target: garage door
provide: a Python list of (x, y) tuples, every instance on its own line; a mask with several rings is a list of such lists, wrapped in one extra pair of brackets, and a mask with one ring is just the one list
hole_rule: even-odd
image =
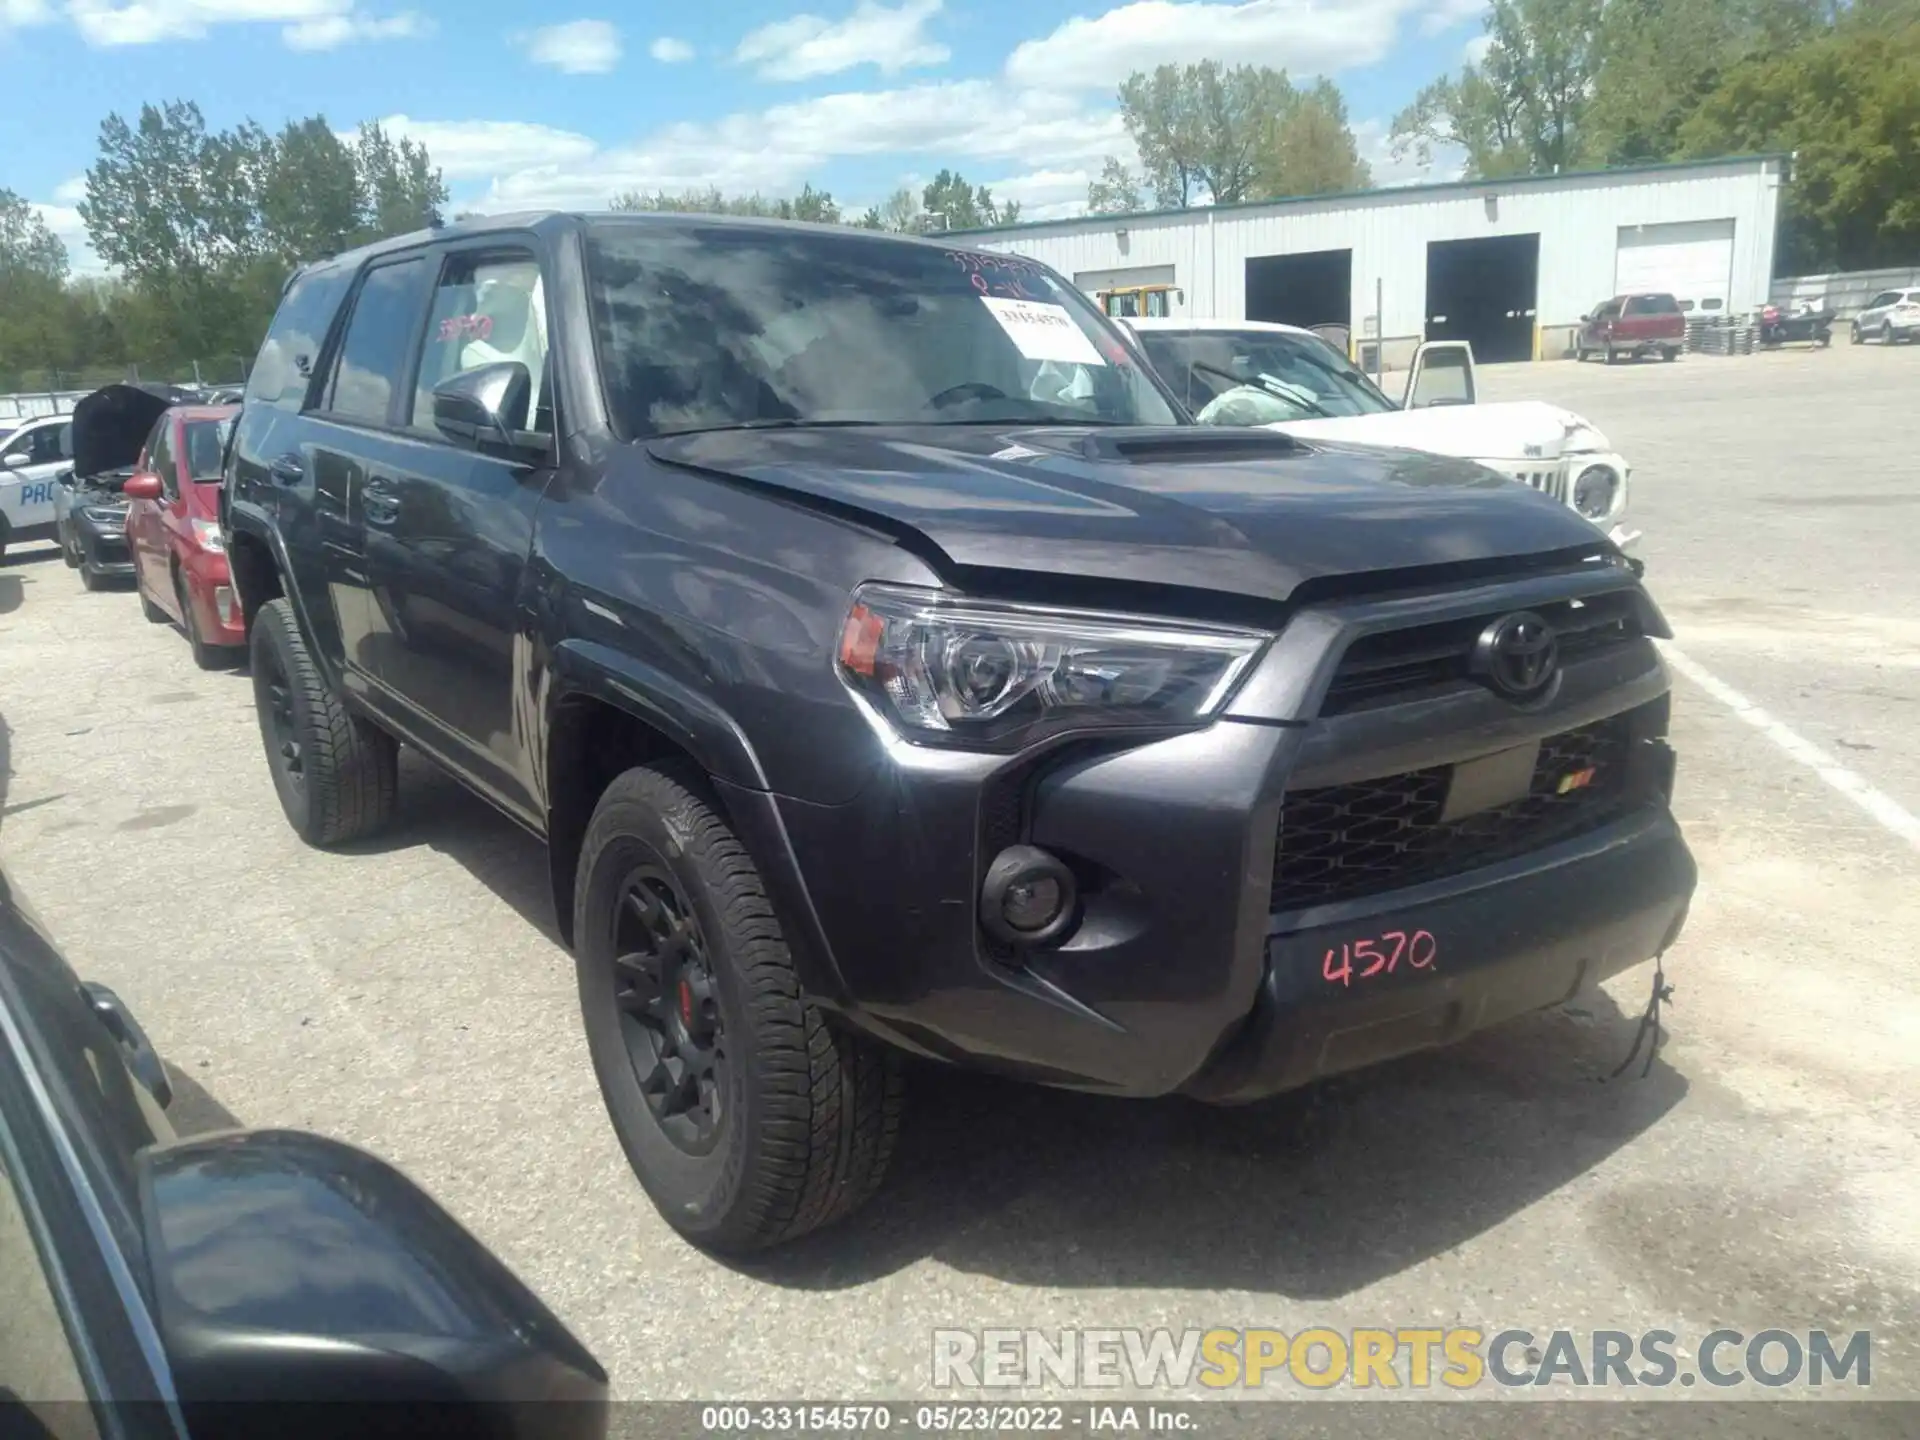
[(1671, 292), (1686, 310), (1725, 310), (1730, 297), (1735, 221), (1730, 219), (1619, 227), (1617, 244), (1615, 294), (1657, 291)]

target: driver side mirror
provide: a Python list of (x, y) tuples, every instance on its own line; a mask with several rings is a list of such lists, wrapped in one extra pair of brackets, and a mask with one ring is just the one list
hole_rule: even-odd
[(432, 391), (432, 411), (435, 427), (448, 438), (477, 449), (489, 447), (508, 451), (527, 448), (515, 439), (527, 418), (532, 394), (529, 367), (518, 361), (499, 361), (461, 372), (438, 384)]
[(380, 1160), (338, 1142), (291, 1130), (206, 1135), (142, 1151), (137, 1158), (139, 1201), (160, 1338), (190, 1432), (196, 1439), (272, 1435), (282, 1440), (321, 1434), (373, 1437), (438, 1433), (600, 1440), (608, 1428), (606, 1373), (573, 1335), (499, 1260), (408, 1179)]
[(158, 475), (150, 473), (140, 473), (132, 476), (124, 482), (121, 493), (126, 500), (159, 500), (162, 494), (162, 484)]
[(17, 451), (0, 458), (0, 466), (10, 470), (25, 468), (30, 462), (28, 454), (24, 451)]

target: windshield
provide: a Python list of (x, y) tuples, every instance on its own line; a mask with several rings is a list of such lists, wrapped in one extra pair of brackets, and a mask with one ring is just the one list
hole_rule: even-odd
[(219, 481), (222, 477), (226, 441), (233, 424), (232, 417), (213, 420), (188, 421), (185, 426), (186, 445), (190, 479), (196, 481)]
[(588, 275), (597, 349), (616, 428), (628, 438), (757, 425), (1038, 423), (1166, 425), (1180, 420), (1151, 377), (1083, 295), (1042, 265), (1022, 258), (903, 242), (879, 236), (700, 223), (600, 222), (588, 230)]
[(1341, 353), (1316, 336), (1253, 330), (1143, 331), (1138, 336), (1156, 370), (1204, 424), (1261, 424), (1280, 421), (1376, 414), (1398, 408)]

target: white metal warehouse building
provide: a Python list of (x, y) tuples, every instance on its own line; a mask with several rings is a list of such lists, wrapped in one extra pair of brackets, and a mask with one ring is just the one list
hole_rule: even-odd
[(1050, 265), (1088, 292), (1147, 285), (1172, 285), (1172, 314), (1199, 319), (1250, 319), (1349, 328), (1357, 355), (1383, 334), (1386, 364), (1401, 365), (1420, 339), (1468, 339), (1482, 361), (1564, 355), (1580, 318), (1605, 298), (1633, 291), (1670, 291), (1689, 312), (1746, 313), (1767, 302), (1781, 189), (1789, 157), (1772, 154), (1604, 171), (1388, 188), (1355, 193), (1026, 224), (967, 237), (981, 248), (1020, 253)]

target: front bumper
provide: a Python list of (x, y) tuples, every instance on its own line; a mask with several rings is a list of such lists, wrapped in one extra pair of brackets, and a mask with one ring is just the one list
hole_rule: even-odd
[(105, 525), (77, 513), (71, 521), (84, 565), (96, 574), (104, 577), (127, 578), (135, 574), (131, 554), (123, 527)]
[[(1523, 712), (1476, 684), (1439, 689), (1416, 702), (1321, 714), (1347, 642), (1370, 626), (1525, 608), (1563, 579), (1437, 600), (1413, 595), (1299, 615), (1209, 729), (1141, 743), (1078, 741), (1038, 755), (992, 756), (899, 745), (859, 799), (837, 806), (727, 789), (729, 810), (770, 872), (776, 905), (832, 985), (815, 987), (856, 1026), (926, 1055), (1063, 1086), (1142, 1096), (1182, 1092), (1240, 1101), (1466, 1034), (1652, 957), (1679, 930), (1694, 883), (1693, 865), (1666, 805), (1672, 759), (1661, 740), (1667, 677), (1648, 639), (1569, 662), (1550, 705)], [(1436, 878), (1394, 879), (1367, 894), (1274, 907), (1278, 838), (1290, 791), (1347, 785), (1466, 761), (1631, 715), (1656, 717), (1631, 732), (1657, 779), (1645, 796), (1542, 844)], [(1079, 926), (1061, 944), (1017, 953), (991, 942), (975, 920), (983, 875), (993, 856), (1019, 842), (1064, 858), (1081, 882)], [(1436, 960), (1340, 987), (1319, 979), (1327, 948), (1422, 929), (1436, 938)]]
[[(1253, 1012), (1239, 1036), (1185, 1089), (1198, 1097), (1223, 1103), (1252, 1100), (1328, 1076), (1460, 1039), (1477, 1030), (1557, 1003), (1666, 949), (1681, 930), (1695, 881), (1695, 867), (1671, 815), (1659, 809), (1480, 876), (1469, 888), (1427, 887), (1400, 893), (1391, 906), (1290, 928), (1282, 923), (1269, 939), (1267, 972)], [(1381, 934), (1433, 937), (1411, 957), (1396, 939), (1380, 944)], [(1355, 937), (1368, 944), (1370, 959), (1354, 964)]]

